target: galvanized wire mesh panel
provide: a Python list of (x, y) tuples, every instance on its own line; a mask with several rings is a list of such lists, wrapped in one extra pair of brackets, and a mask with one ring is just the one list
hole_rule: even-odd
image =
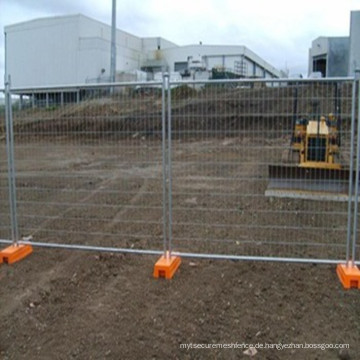
[(111, 96), (108, 88), (99, 87), (80, 89), (51, 89), (46, 95), (29, 90), (30, 97), (29, 106), (14, 114), (15, 154), (16, 158), (19, 230), (21, 236), (33, 235), (34, 241), (67, 244), (75, 244), (138, 249), (162, 249), (163, 219), (162, 194), (161, 112), (162, 106), (161, 89), (155, 87), (148, 89), (125, 86), (117, 86)]
[[(173, 249), (179, 251), (237, 255), (321, 259), (341, 259), (345, 258), (347, 225), (347, 202), (314, 199), (287, 196), (283, 197), (265, 195), (269, 182), (269, 166), (288, 164), (296, 120), (304, 118), (309, 120), (317, 116), (333, 113), (339, 124), (340, 153), (337, 160), (345, 168), (349, 168), (352, 83), (331, 81), (313, 82), (242, 82), (208, 83), (175, 87), (171, 90), (173, 153)], [(323, 184), (329, 179), (320, 179), (320, 191)], [(295, 162), (299, 162), (299, 154)]]
[[(345, 259), (348, 210), (343, 196), (324, 197), (323, 192), (332, 176), (330, 171), (321, 172), (312, 191), (300, 195), (274, 194), (270, 179), (274, 174), (273, 168), (293, 166), (298, 173), (301, 151), (294, 151), (297, 125), (304, 121), (325, 118), (327, 126), (335, 119), (337, 135), (331, 142), (337, 146), (334, 163), (344, 170), (349, 169), (352, 92), (352, 82), (328, 80), (316, 82), (253, 81), (192, 83), (173, 86), (170, 91), (171, 105), (172, 171), (167, 183), (169, 188), (168, 209), (173, 250), (194, 253), (306, 259)], [(117, 86), (111, 94), (106, 87), (54, 89), (29, 90), (29, 98), (20, 111), (14, 112), (14, 124), (19, 226), (21, 236), (32, 236), (39, 242), (115, 247), (131, 249), (162, 249), (164, 225), (163, 180), (162, 123), (164, 100), (160, 84), (154, 87)], [(311, 160), (324, 156), (323, 143), (312, 143), (308, 142)], [(5, 171), (1, 175), (2, 191), (7, 191)], [(9, 217), (4, 209), (4, 230), (8, 229)], [(290, 185), (298, 186), (300, 180), (290, 177)], [(7, 208), (4, 201), (0, 208)]]

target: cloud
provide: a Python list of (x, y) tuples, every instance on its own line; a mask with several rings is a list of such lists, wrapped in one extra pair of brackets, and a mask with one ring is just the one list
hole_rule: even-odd
[(100, 3), (103, 4), (103, 8), (109, 7), (109, 5), (111, 9), (111, 0), (93, 1), (79, 0), (75, 1), (71, 0), (51, 1), (47, 0), (10, 0), (12, 1), (5, 0), (4, 3), (10, 3), (14, 6), (21, 8), (29, 12), (39, 12), (46, 13), (54, 15), (59, 15), (77, 13), (81, 13), (85, 10), (88, 12), (92, 12), (95, 7), (98, 10), (102, 8), (97, 5)]

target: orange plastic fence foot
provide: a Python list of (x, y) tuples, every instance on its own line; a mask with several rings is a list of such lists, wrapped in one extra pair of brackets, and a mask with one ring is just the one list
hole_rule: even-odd
[(360, 289), (360, 271), (356, 265), (338, 264), (337, 267), (337, 274), (341, 282), (345, 289), (349, 289), (354, 288)]
[(14, 263), (23, 259), (29, 255), (33, 252), (33, 249), (31, 245), (25, 245), (21, 244), (19, 245), (12, 245), (0, 251), (0, 261), (5, 263), (10, 264)]
[(179, 267), (181, 263), (181, 258), (177, 256), (163, 256), (165, 255), (161, 256), (159, 260), (155, 263), (153, 275), (156, 278), (161, 278), (170, 279), (172, 278)]

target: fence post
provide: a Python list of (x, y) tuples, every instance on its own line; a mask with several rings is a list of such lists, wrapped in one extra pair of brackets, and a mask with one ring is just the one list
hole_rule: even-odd
[(17, 244), (19, 237), (17, 218), (16, 195), (15, 175), (14, 152), (13, 120), (12, 115), (12, 98), (10, 88), (10, 76), (5, 85), (5, 112), (6, 134), (6, 148), (7, 152), (8, 174), (9, 200), (10, 208), (11, 230), (13, 244)]
[(163, 243), (164, 257), (167, 253), (167, 247), (168, 249), (167, 242), (168, 237), (167, 234), (167, 215), (168, 217), (167, 210), (167, 163), (166, 130), (166, 110), (167, 112), (166, 103), (166, 91), (165, 93), (166, 85), (166, 79), (165, 74), (162, 79), (162, 138), (162, 168), (163, 182), (162, 186), (163, 196)]
[(168, 75), (167, 101), (168, 108), (167, 115), (168, 124), (167, 128), (168, 132), (168, 257), (171, 257), (172, 249), (172, 191), (172, 127), (171, 104), (171, 92), (170, 79)]
[(16, 183), (14, 153), (14, 144), (13, 123), (12, 108), (11, 85), (11, 78), (9, 76), (5, 84), (5, 104), (6, 138), (6, 144), (8, 168), (8, 181), (9, 193), (10, 213), (11, 225), (12, 245), (8, 247), (0, 252), (0, 262), (6, 262), (9, 264), (13, 263), (22, 259), (32, 252), (32, 247), (29, 245), (19, 244), (19, 234), (17, 218), (16, 191)]
[[(356, 164), (356, 179), (355, 186), (354, 203), (353, 226), (352, 253), (351, 257), (352, 265), (355, 265), (356, 257), (356, 253), (357, 231), (357, 227), (358, 207), (359, 185), (360, 158), (360, 93), (358, 96), (358, 106), (357, 121), (358, 119), (357, 128), (357, 141)], [(360, 86), (360, 70), (356, 70), (356, 80)], [(359, 286), (360, 289), (360, 283)]]
[(349, 265), (350, 263), (350, 253), (352, 234), (352, 225), (353, 217), (352, 208), (352, 204), (354, 193), (353, 175), (354, 167), (353, 161), (355, 152), (355, 124), (356, 118), (355, 114), (356, 110), (356, 95), (357, 85), (358, 81), (356, 75), (352, 85), (352, 94), (351, 117), (351, 143), (350, 148), (349, 171), (349, 181), (348, 204), (347, 227), (346, 254), (346, 264)]
[[(346, 289), (355, 288), (360, 289), (360, 271), (355, 263), (356, 259), (357, 224), (358, 210), (359, 182), (360, 160), (360, 94), (358, 95), (358, 99), (356, 99), (356, 89), (360, 87), (360, 71), (358, 68), (355, 72), (355, 76), (353, 86), (352, 98), (351, 127), (351, 143), (350, 164), (349, 187), (348, 215), (347, 232), (346, 257), (346, 263), (337, 265), (337, 273), (341, 282)], [(353, 193), (353, 162), (355, 146), (354, 140), (355, 128), (355, 123), (356, 101), (358, 105), (357, 118), (357, 133), (356, 148), (355, 185), (354, 196)], [(353, 198), (354, 206), (353, 214), (351, 214), (351, 204)], [(351, 221), (352, 223), (352, 243), (351, 240)], [(350, 253), (350, 243), (351, 245), (351, 256)]]
[(172, 174), (172, 158), (171, 154), (172, 150), (172, 130), (171, 107), (171, 84), (168, 72), (163, 74), (162, 91), (162, 145), (163, 179), (163, 195), (164, 237), (164, 253), (156, 263), (155, 265), (153, 274), (155, 278), (163, 277), (161, 278), (171, 279), (179, 267), (181, 263), (180, 257), (172, 255)]

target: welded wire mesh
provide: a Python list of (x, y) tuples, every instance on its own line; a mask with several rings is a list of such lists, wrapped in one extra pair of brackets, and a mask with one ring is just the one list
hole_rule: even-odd
[(33, 241), (140, 249), (162, 249), (163, 233), (161, 130), (162, 99), (159, 87), (148, 88), (131, 86), (118, 86), (111, 89), (104, 87), (77, 89), (52, 89), (44, 95), (30, 90), (30, 105), (14, 114), (15, 156), (17, 175), (18, 217), (20, 236), (33, 236)]
[[(296, 119), (312, 119), (332, 113), (339, 123), (340, 154), (337, 160), (345, 168), (349, 167), (352, 82), (325, 81), (317, 82), (302, 81), (290, 82), (241, 81), (220, 83), (188, 84), (171, 90), (172, 99), (173, 175), (173, 250), (219, 254), (321, 259), (336, 259), (345, 258), (347, 225), (347, 202), (297, 196), (265, 196), (269, 183), (269, 165), (289, 165), (289, 157), (292, 153), (292, 142)], [(292, 167), (299, 164), (299, 152), (297, 152)], [(320, 179), (320, 191), (328, 179)]]
[[(164, 97), (160, 83), (151, 87), (144, 85), (117, 85), (112, 91), (104, 86), (58, 89), (32, 89), (27, 92), (27, 99), (19, 111), (14, 111), (15, 157), (19, 231), (21, 236), (31, 236), (39, 242), (139, 249), (163, 249), (164, 225), (168, 226), (166, 238), (172, 241), (171, 250), (190, 253), (307, 259), (345, 259), (348, 211), (346, 202), (320, 196), (280, 196), (269, 191), (271, 166), (299, 166), (299, 151), (293, 152), (294, 129), (299, 119), (336, 119), (338, 135), (336, 141), (340, 150), (335, 159), (342, 169), (349, 169), (352, 92), (352, 81), (243, 81), (171, 83), (168, 97)], [(164, 116), (167, 122), (166, 131), (171, 130), (171, 141), (164, 149), (162, 141)], [(329, 179), (320, 177), (316, 190), (317, 194)], [(2, 190), (6, 190), (6, 175), (1, 172)], [(164, 161), (167, 168), (165, 183), (163, 176)], [(164, 203), (164, 184), (168, 194)]]

